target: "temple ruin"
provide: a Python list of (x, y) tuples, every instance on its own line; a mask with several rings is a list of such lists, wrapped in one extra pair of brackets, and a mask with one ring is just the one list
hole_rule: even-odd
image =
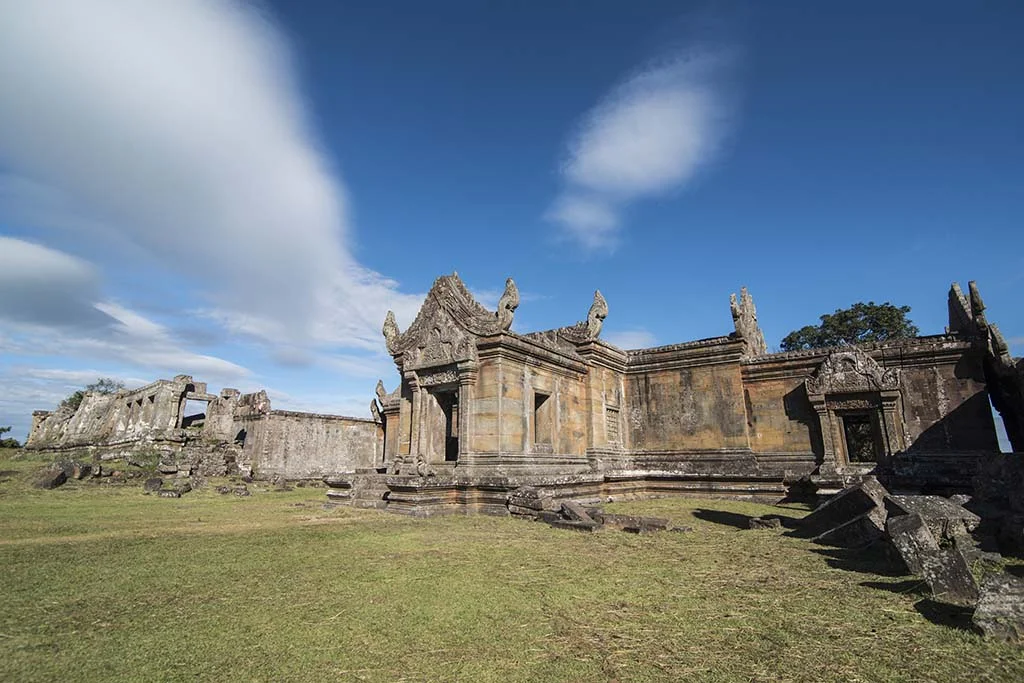
[(980, 297), (972, 282), (970, 301), (954, 285), (950, 294), (950, 327), (942, 334), (875, 344), (768, 354), (752, 297), (745, 288), (730, 300), (734, 331), (727, 335), (648, 349), (622, 350), (599, 338), (609, 305), (598, 291), (584, 321), (562, 328), (525, 334), (510, 331), (519, 296), (511, 278), (495, 313), (477, 303), (456, 274), (437, 278), (414, 322), (403, 333), (389, 311), (382, 331), (402, 381), (391, 393), (379, 384), (375, 410), (383, 423), (385, 471), (375, 475), (334, 478), (334, 498), (415, 514), (471, 510), (505, 513), (508, 493), (521, 486), (537, 487), (568, 499), (660, 494), (724, 495), (779, 501), (798, 483), (829, 493), (870, 472), (897, 489), (967, 490), (980, 455), (999, 451), (989, 392), (1006, 421), (1014, 447), (1021, 450), (1021, 363), (1010, 359), (997, 330), (985, 320)]
[[(750, 292), (731, 296), (731, 334), (647, 349), (622, 350), (599, 338), (609, 305), (597, 291), (584, 319), (566, 327), (523, 334), (511, 330), (520, 295), (511, 278), (494, 312), (476, 302), (456, 273), (437, 278), (412, 324), (403, 332), (388, 311), (382, 333), (401, 380), (391, 392), (379, 381), (368, 419), (272, 410), (266, 392), (242, 395), (230, 388), (215, 396), (186, 374), (113, 395), (88, 394), (78, 408), (35, 413), (27, 447), (52, 450), (87, 448), (105, 453), (152, 447), (166, 453), (205, 449), (232, 459), (238, 470), (268, 477), (325, 478), (332, 500), (414, 514), (479, 511), (506, 514), (509, 492), (532, 486), (558, 498), (604, 499), (610, 497), (671, 494), (732, 496), (776, 502), (801, 487), (831, 493), (870, 473), (894, 490), (950, 492), (969, 490), (981, 456), (999, 452), (992, 406), (1002, 415), (1013, 449), (1024, 451), (1024, 363), (1012, 357), (996, 326), (988, 322), (978, 289), (972, 282), (967, 295), (954, 283), (949, 294), (949, 328), (942, 334), (872, 344), (769, 354)], [(185, 415), (190, 400), (206, 404), (201, 417)]]
[[(383, 427), (372, 419), (273, 410), (265, 390), (246, 395), (227, 387), (217, 395), (207, 393), (207, 385), (183, 374), (171, 380), (160, 380), (135, 390), (123, 390), (113, 394), (86, 393), (78, 408), (62, 407), (53, 412), (35, 410), (26, 448), (51, 451), (90, 450), (102, 458), (125, 456), (151, 451), (164, 460), (197, 459), (210, 471), (234, 471), (266, 478), (306, 479), (380, 465), (382, 455)], [(188, 403), (204, 404), (204, 412), (186, 415)]]

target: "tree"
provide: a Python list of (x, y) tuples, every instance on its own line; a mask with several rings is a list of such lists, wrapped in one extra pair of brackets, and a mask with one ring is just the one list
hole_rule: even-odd
[[(0, 438), (0, 444), (0, 448), (20, 448), (21, 444), (14, 438)], [(4, 434), (12, 431), (12, 426), (4, 426), (0, 428), (0, 437)]]
[(76, 411), (87, 393), (112, 394), (120, 390), (125, 388), (124, 383), (110, 378), (100, 378), (96, 381), (85, 386), (83, 390), (77, 390), (61, 402), (61, 408), (68, 408), (72, 411)]
[(915, 337), (920, 330), (906, 317), (911, 309), (908, 305), (898, 307), (888, 302), (880, 304), (859, 302), (846, 309), (838, 309), (833, 313), (820, 316), (821, 324), (816, 326), (810, 325), (792, 332), (782, 339), (781, 345), (782, 351), (789, 351), (873, 342)]

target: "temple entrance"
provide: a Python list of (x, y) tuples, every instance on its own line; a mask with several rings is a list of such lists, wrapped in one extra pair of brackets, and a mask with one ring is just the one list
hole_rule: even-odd
[(456, 462), (459, 454), (459, 404), (457, 391), (451, 390), (433, 390), (429, 392), (434, 399), (434, 408), (428, 412), (431, 416), (428, 422), (430, 434), (427, 440), (427, 451), (430, 455), (430, 461)]
[(881, 436), (878, 419), (872, 412), (866, 412), (843, 413), (840, 417), (842, 423), (844, 444), (848, 463), (877, 463), (881, 452)]

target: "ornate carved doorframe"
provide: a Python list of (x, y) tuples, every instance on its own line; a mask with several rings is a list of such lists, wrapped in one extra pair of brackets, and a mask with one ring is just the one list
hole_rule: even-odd
[(818, 471), (824, 475), (840, 473), (845, 470), (865, 468), (869, 463), (851, 463), (848, 457), (843, 418), (844, 414), (858, 413), (869, 415), (879, 429), (877, 466), (886, 467), (892, 455), (906, 449), (900, 388), (899, 370), (895, 368), (883, 369), (876, 361), (859, 349), (833, 352), (805, 382), (808, 397), (819, 419), (823, 446), (823, 460)]

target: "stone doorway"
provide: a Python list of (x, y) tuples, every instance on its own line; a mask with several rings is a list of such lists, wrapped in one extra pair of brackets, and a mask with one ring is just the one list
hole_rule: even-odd
[(424, 425), (427, 431), (424, 441), (424, 449), (428, 462), (457, 462), (459, 453), (459, 402), (457, 390), (454, 388), (430, 389), (428, 394), (434, 399), (428, 402)]
[(883, 453), (882, 436), (877, 412), (857, 411), (838, 414), (841, 421), (844, 450), (847, 462), (851, 464), (870, 463), (877, 463)]

